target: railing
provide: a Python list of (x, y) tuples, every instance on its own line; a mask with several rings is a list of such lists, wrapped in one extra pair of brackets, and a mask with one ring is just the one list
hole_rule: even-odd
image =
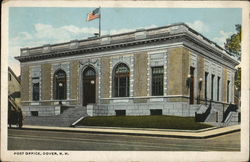
[(9, 105), (10, 103), (11, 105), (14, 109), (18, 111), (19, 109), (20, 111), (20, 107), (16, 104), (14, 99), (10, 96), (8, 96)]
[(195, 121), (198, 122), (204, 122), (210, 113), (212, 108), (212, 105), (211, 100), (209, 106), (207, 109), (204, 113), (200, 114), (199, 115), (196, 111), (195, 114)]
[(237, 105), (230, 104), (226, 110), (227, 111), (223, 112), (223, 118), (222, 122), (226, 122), (225, 121), (230, 112), (234, 111), (235, 112), (236, 112), (238, 108)]
[(230, 122), (233, 116), (233, 113), (228, 112), (230, 113), (227, 115), (227, 117), (224, 122), (224, 125), (227, 126)]

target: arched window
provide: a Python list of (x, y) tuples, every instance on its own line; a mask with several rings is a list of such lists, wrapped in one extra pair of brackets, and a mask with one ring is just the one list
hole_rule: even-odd
[(94, 77), (96, 75), (95, 70), (91, 67), (89, 67), (85, 69), (83, 73), (84, 77)]
[(64, 72), (61, 68), (60, 70), (56, 71), (54, 75), (54, 99), (63, 100), (61, 99), (66, 99), (67, 86), (66, 81), (66, 75), (65, 70)]
[(130, 71), (127, 65), (123, 63), (119, 63), (121, 64), (118, 64), (114, 70), (114, 97), (128, 97), (129, 95), (129, 79)]

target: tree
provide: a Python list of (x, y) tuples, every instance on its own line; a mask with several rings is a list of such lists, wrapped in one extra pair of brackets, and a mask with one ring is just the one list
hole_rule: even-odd
[(237, 89), (238, 90), (242, 89), (241, 88), (241, 67), (238, 67), (236, 71), (235, 78), (235, 86)]
[[(242, 25), (238, 24), (236, 26), (235, 24), (236, 32), (236, 33), (232, 35), (228, 38), (226, 39), (226, 43), (224, 45), (226, 50), (227, 50), (231, 53), (238, 58), (239, 62), (241, 59), (241, 37), (242, 31), (241, 26)], [(238, 99), (235, 101), (239, 102), (240, 98), (241, 84), (241, 67), (238, 67), (236, 71), (235, 78), (235, 91), (236, 89), (235, 97)]]
[(238, 24), (236, 26), (235, 24), (236, 33), (232, 35), (228, 38), (226, 39), (226, 43), (224, 45), (226, 50), (227, 50), (238, 58), (239, 61), (241, 58), (241, 26), (242, 25)]

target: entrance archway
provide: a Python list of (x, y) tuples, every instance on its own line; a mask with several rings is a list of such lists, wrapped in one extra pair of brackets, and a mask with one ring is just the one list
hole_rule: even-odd
[(82, 95), (83, 93), (82, 98), (83, 96), (82, 101), (83, 106), (85, 106), (90, 103), (95, 103), (96, 101), (96, 74), (95, 70), (91, 67), (87, 67), (83, 72), (82, 77), (83, 75), (82, 84)]

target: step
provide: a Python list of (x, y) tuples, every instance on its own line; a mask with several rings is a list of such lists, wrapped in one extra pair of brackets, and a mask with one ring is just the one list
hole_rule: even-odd
[(51, 126), (69, 126), (77, 120), (82, 117), (87, 116), (86, 109), (84, 112), (84, 107), (70, 107), (66, 109), (65, 109), (62, 114), (61, 114), (54, 116), (33, 116), (25, 117), (24, 120), (24, 125), (34, 125)]

